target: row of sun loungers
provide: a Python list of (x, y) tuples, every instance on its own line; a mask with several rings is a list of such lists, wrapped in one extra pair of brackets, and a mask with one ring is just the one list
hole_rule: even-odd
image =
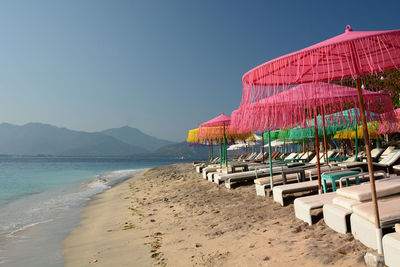
[[(324, 221), (328, 226), (339, 233), (346, 233), (351, 232), (354, 237), (369, 248), (377, 249), (377, 242), (374, 221), (374, 212), (371, 197), (368, 173), (359, 168), (360, 173), (344, 177), (337, 181), (341, 187), (337, 191), (324, 194), (298, 197), (294, 200), (294, 209), (296, 217), (312, 226), (314, 214), (323, 214)], [(262, 164), (249, 161), (232, 161), (227, 168), (223, 168), (218, 164), (207, 163), (202, 170), (203, 177), (217, 184), (224, 183), (225, 187), (232, 188), (233, 183), (254, 180), (257, 195), (265, 196), (267, 187), (271, 190), (274, 201), (283, 206), (285, 205), (285, 197), (289, 194), (297, 194), (303, 192), (307, 194), (314, 192), (318, 189), (318, 181), (313, 179), (317, 174), (317, 169), (312, 162), (316, 162), (316, 156), (308, 163), (291, 167), (289, 163), (298, 160), (306, 154), (300, 153), (293, 153), (288, 156), (286, 161), (274, 161), (272, 166), (273, 178), (269, 177), (270, 173), (268, 164)], [(380, 222), (384, 233), (393, 231), (393, 226), (400, 221), (400, 176), (388, 178), (388, 173), (381, 171), (375, 171), (377, 197), (380, 214)], [(386, 265), (393, 266), (400, 261), (400, 224), (399, 231), (395, 233), (386, 234), (383, 239)], [(394, 164), (400, 160), (400, 150), (389, 148), (382, 153), (382, 149), (372, 150), (374, 156), (382, 154), (378, 163), (374, 163), (374, 167), (383, 168), (387, 171), (398, 168)], [(321, 165), (321, 173), (344, 170), (350, 167), (367, 164), (363, 162), (354, 162), (355, 156), (340, 164), (334, 165)], [(355, 186), (342, 187), (343, 179), (349, 179), (354, 184), (356, 176), (363, 184)], [(325, 154), (319, 154), (321, 164), (326, 161)], [(328, 158), (336, 156), (336, 151), (329, 151)], [(331, 181), (327, 180), (327, 188), (332, 187)], [(304, 181), (307, 176), (308, 181)]]

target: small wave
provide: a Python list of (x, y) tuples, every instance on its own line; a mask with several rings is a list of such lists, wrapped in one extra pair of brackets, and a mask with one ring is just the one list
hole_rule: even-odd
[(65, 187), (54, 190), (48, 191), (33, 195), (29, 195), (24, 198), (14, 202), (10, 203), (4, 208), (0, 208), (0, 212), (2, 219), (0, 223), (0, 234), (4, 234), (10, 237), (23, 230), (25, 230), (39, 224), (46, 223), (58, 218), (62, 218), (65, 212), (69, 209), (78, 207), (95, 195), (100, 193), (108, 189), (114, 185), (133, 176), (143, 170), (141, 169), (131, 169), (129, 170), (122, 170), (109, 172), (98, 175), (95, 179), (88, 183), (76, 186)]
[(15, 234), (21, 231), (23, 231), (31, 227), (41, 224), (53, 221), (54, 220), (50, 219), (48, 220), (37, 222), (23, 226), (13, 231), (6, 235), (6, 237), (10, 238), (15, 236)]

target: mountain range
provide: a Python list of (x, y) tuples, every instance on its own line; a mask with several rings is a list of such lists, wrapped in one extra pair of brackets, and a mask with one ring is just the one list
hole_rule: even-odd
[(0, 123), (0, 154), (7, 155), (41, 155), (64, 156), (132, 156), (153, 157), (157, 156), (164, 157), (194, 157), (194, 158), (207, 156), (208, 149), (200, 147), (194, 148), (189, 146), (186, 142), (178, 143), (157, 138), (146, 134), (138, 129), (127, 126), (105, 130), (101, 132), (92, 132), (76, 131), (47, 124), (37, 123), (28, 123), (22, 126), (5, 123)]

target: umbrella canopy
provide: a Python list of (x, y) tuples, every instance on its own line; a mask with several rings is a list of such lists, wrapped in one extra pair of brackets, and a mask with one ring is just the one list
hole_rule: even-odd
[[(359, 125), (358, 121), (352, 119), (360, 116), (359, 109), (354, 109), (344, 110), (346, 111), (325, 115), (325, 121), (328, 125), (326, 128), (326, 136), (330, 137), (334, 136), (337, 132), (345, 129), (354, 128), (354, 125)], [(289, 133), (289, 140), (298, 140), (314, 138), (315, 136), (314, 126), (314, 122), (310, 120), (309, 124), (311, 124), (310, 128), (301, 128), (297, 127), (290, 130)], [(323, 136), (322, 125), (322, 116), (318, 114), (317, 118), (318, 128), (318, 136), (321, 137)], [(370, 112), (370, 120), (375, 121), (379, 116), (372, 112)]]
[[(360, 121), (360, 112), (342, 112), (352, 106), (356, 107), (358, 95), (357, 90), (354, 88), (322, 82), (313, 83), (301, 84), (284, 91), (247, 105), (242, 105), (232, 113), (232, 120), (231, 127), (240, 131), (246, 131), (255, 130), (262, 131), (272, 129), (292, 128), (298, 126), (303, 127), (310, 127), (315, 110), (320, 114), (327, 114), (338, 113), (334, 116), (330, 116), (325, 120), (326, 124), (334, 126), (338, 124), (352, 124), (354, 120)], [(367, 120), (372, 120), (371, 113), (380, 113), (386, 109), (393, 109), (391, 98), (387, 93), (362, 90), (362, 94), (365, 101)]]
[[(353, 31), (348, 24), (344, 33), (296, 52), (280, 57), (265, 63), (247, 72), (243, 77), (243, 84), (248, 90), (252, 85), (259, 86), (271, 85), (274, 86), (306, 83), (318, 81), (322, 81), (339, 80), (345, 77), (351, 77), (355, 78), (360, 75), (393, 68), (398, 68), (400, 61), (400, 30), (380, 31)], [(245, 94), (244, 99), (249, 98), (251, 94)]]
[(227, 134), (227, 131), (231, 122), (231, 117), (226, 115), (223, 112), (222, 114), (208, 121), (203, 123), (199, 126), (199, 130), (198, 134), (200, 138), (208, 138), (219, 139), (224, 138), (224, 134)]
[[(362, 126), (358, 126), (356, 131), (354, 129), (350, 128), (341, 130), (336, 133), (333, 137), (333, 138), (338, 139), (355, 139), (356, 137), (356, 133), (357, 131), (357, 138), (363, 138), (363, 128)], [(369, 137), (375, 140), (378, 136), (378, 123), (376, 122), (369, 122), (368, 125), (368, 129)]]
[(195, 129), (189, 130), (187, 138), (187, 143), (195, 144), (199, 144), (204, 142), (204, 144), (206, 140), (200, 140), (198, 137), (198, 131), (199, 129), (197, 128)]
[(395, 123), (392, 123), (385, 121), (379, 124), (379, 128), (378, 130), (379, 134), (382, 134), (395, 133), (400, 131), (400, 108), (394, 110), (395, 115), (397, 120)]

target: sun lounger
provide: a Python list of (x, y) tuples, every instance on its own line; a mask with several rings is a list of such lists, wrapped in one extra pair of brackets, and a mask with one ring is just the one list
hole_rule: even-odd
[[(294, 204), (295, 216), (299, 219), (311, 225), (313, 224), (312, 219), (312, 211), (317, 209), (321, 209), (326, 203), (330, 203), (335, 196), (336, 198), (336, 192), (325, 193), (327, 194), (314, 195), (297, 198), (294, 200)], [(308, 183), (315, 182), (317, 181), (312, 181), (310, 182), (305, 182)]]
[(298, 183), (288, 184), (276, 186), (273, 188), (273, 197), (274, 201), (279, 203), (282, 205), (280, 206), (285, 206), (284, 199), (284, 195), (293, 193), (309, 191), (316, 190), (318, 189), (318, 181), (314, 180), (315, 181), (300, 182)]
[(374, 170), (377, 168), (382, 168), (386, 169), (388, 173), (391, 169), (391, 168), (400, 158), (400, 150), (394, 150), (382, 160), (378, 163), (374, 163), (373, 162)]
[(390, 146), (388, 147), (387, 147), (383, 153), (381, 155), (379, 159), (380, 162), (382, 160), (387, 156), (394, 150), (395, 150), (395, 147), (394, 146)]
[[(323, 165), (325, 166), (320, 166), (320, 169), (321, 173), (329, 171), (335, 171), (342, 170), (343, 168), (343, 167), (327, 165)], [(311, 181), (313, 177), (317, 176), (318, 171), (316, 167), (314, 168), (307, 169), (305, 172), (307, 177), (308, 176), (310, 181)]]
[[(266, 177), (262, 178), (258, 178), (254, 180), (254, 182), (256, 190), (256, 195), (259, 196), (266, 196), (265, 191), (266, 187), (270, 187), (270, 183), (271, 181), (270, 177)], [(286, 175), (286, 183), (295, 182), (299, 182), (299, 177), (296, 173), (292, 174), (294, 173)], [(279, 185), (284, 183), (283, 179), (282, 174), (276, 174), (278, 175), (274, 175), (273, 180), (274, 185)], [(269, 175), (269, 173), (266, 174)]]
[[(367, 202), (353, 207), (353, 213), (350, 217), (351, 228), (354, 238), (358, 240), (366, 246), (373, 249), (377, 250), (378, 246), (377, 242), (376, 235), (374, 220), (374, 207), (372, 202)], [(396, 197), (378, 200), (379, 211), (381, 228), (385, 231), (393, 231), (393, 227), (396, 223), (400, 222), (400, 196), (396, 196)]]
[(256, 158), (258, 154), (255, 152), (251, 154), (249, 155), (251, 156), (249, 156), (245, 159), (242, 161), (246, 161), (244, 162), (252, 160)]
[(392, 168), (394, 173), (396, 174), (400, 174), (400, 165), (394, 165)]
[(305, 162), (309, 161), (314, 158), (315, 153), (313, 152), (307, 152), (303, 154), (298, 160), (301, 162)]
[[(400, 158), (400, 150), (393, 150), (378, 163), (373, 163), (374, 170), (384, 169), (389, 173), (391, 169)], [(350, 168), (353, 167), (362, 167), (365, 169), (367, 166), (367, 162), (354, 162), (350, 163), (342, 163), (338, 164), (338, 166)]]
[[(337, 151), (335, 150), (330, 150), (327, 152), (328, 160), (329, 162), (329, 158), (330, 158), (334, 157), (337, 153)], [(319, 153), (323, 155), (322, 156), (320, 159), (320, 164), (322, 164), (326, 163), (325, 154), (326, 153)]]
[[(284, 195), (293, 193), (309, 191), (316, 190), (318, 189), (318, 181), (314, 180), (314, 181), (305, 182), (301, 182), (296, 184), (281, 185), (273, 188), (273, 195), (274, 201), (280, 203), (283, 207), (284, 205)], [(327, 180), (327, 186), (332, 187), (331, 182)], [(338, 182), (341, 184), (343, 182), (339, 180)]]
[(215, 157), (213, 161), (206, 163), (198, 164), (194, 167), (196, 167), (196, 172), (201, 173), (203, 168), (208, 167), (206, 166), (212, 165), (218, 163), (219, 159), (219, 157)]
[[(262, 177), (268, 176), (270, 175), (269, 168), (265, 168), (265, 164), (263, 167), (255, 168), (257, 169), (252, 172), (243, 172), (242, 175), (230, 175), (232, 174), (224, 175), (220, 176), (220, 177), (217, 182), (214, 178), (215, 183), (223, 182), (225, 183), (225, 187), (229, 189), (231, 188), (232, 183), (237, 182), (252, 180)], [(274, 175), (277, 175), (282, 174), (283, 171), (291, 169), (284, 165), (280, 165), (282, 166), (273, 166), (272, 170)], [(275, 176), (274, 176), (274, 180), (275, 180)]]
[(218, 163), (217, 165), (212, 165), (207, 167), (202, 170), (202, 174), (204, 179), (207, 179), (207, 174), (213, 172), (217, 172), (217, 170), (221, 169), (221, 167)]
[(388, 234), (384, 235), (382, 242), (383, 244), (383, 248), (385, 264), (386, 265), (390, 267), (395, 267), (399, 266), (400, 260), (400, 233), (398, 232)]
[[(324, 205), (323, 209), (324, 221), (330, 228), (340, 233), (346, 233), (350, 231), (350, 216), (353, 212), (353, 208), (358, 205), (371, 201), (370, 185), (369, 183), (365, 183), (358, 186), (354, 186), (343, 188), (337, 190), (337, 197), (335, 197), (331, 203)], [(388, 197), (400, 193), (400, 177), (396, 178), (388, 178), (376, 181), (377, 191), (377, 197), (380, 198)], [(375, 173), (376, 178), (386, 177), (387, 174), (381, 171)], [(368, 180), (368, 173), (365, 173), (362, 178), (364, 180)]]
[(375, 148), (371, 150), (371, 156), (373, 160), (373, 161), (377, 161), (383, 152), (384, 150), (381, 148)]
[(352, 213), (352, 206), (361, 204), (362, 202), (355, 200), (342, 197), (338, 196), (333, 198), (331, 203), (327, 203), (323, 206), (323, 210), (324, 222), (332, 229), (339, 233), (345, 234), (349, 232), (350, 226), (350, 216)]
[(292, 153), (291, 153), (287, 156), (286, 156), (284, 160), (287, 161), (294, 161), (299, 154), (300, 153), (294, 152)]

